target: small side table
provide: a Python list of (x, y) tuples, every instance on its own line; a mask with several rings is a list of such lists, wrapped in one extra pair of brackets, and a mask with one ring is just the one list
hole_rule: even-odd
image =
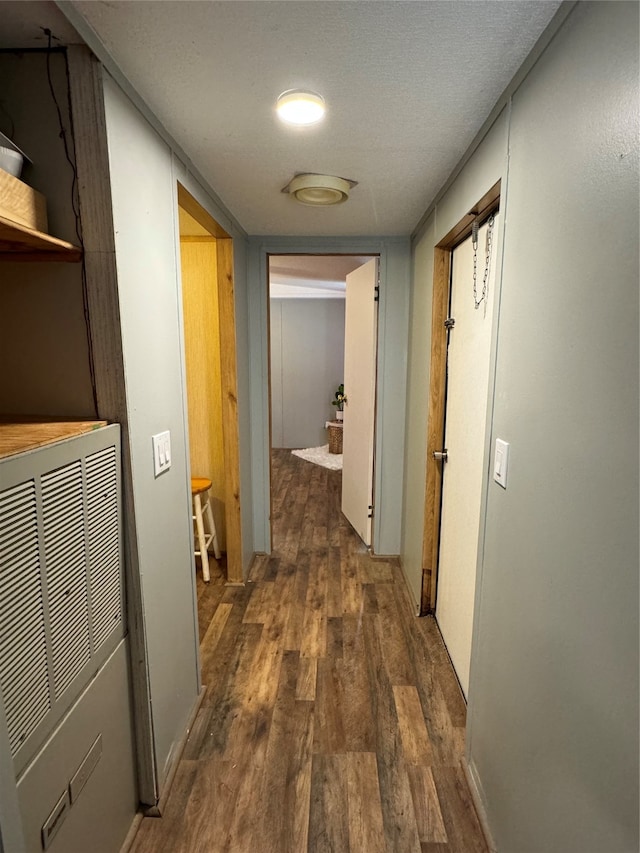
[(329, 447), (329, 453), (334, 454), (342, 454), (343, 450), (343, 421), (328, 421), (324, 424), (328, 431)]

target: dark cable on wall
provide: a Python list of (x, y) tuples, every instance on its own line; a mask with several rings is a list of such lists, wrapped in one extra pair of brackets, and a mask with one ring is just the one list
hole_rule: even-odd
[(90, 315), (88, 297), (88, 285), (79, 200), (77, 167), (75, 161), (75, 150), (73, 158), (70, 151), (73, 144), (73, 119), (71, 105), (70, 77), (67, 53), (63, 52), (67, 85), (67, 107), (71, 131), (71, 141), (69, 141), (63, 119), (62, 111), (53, 84), (51, 69), (51, 54), (58, 51), (52, 47), (52, 40), (54, 36), (49, 28), (43, 29), (48, 38), (48, 44), (46, 58), (46, 66), (48, 83), (52, 98), (57, 112), (60, 130), (60, 137), (63, 141), (65, 156), (72, 170), (71, 204), (75, 219), (75, 229), (78, 242), (82, 250), (81, 265), (81, 272), (83, 307), (89, 359), (89, 367), (95, 416), (99, 417), (99, 412), (92, 341)]
[[(72, 170), (73, 175), (71, 197), (72, 208), (74, 213), (76, 225), (76, 234), (78, 240), (82, 246), (82, 239), (80, 215), (77, 193), (77, 172), (75, 162), (70, 153), (70, 148), (66, 130), (63, 119), (62, 112), (55, 90), (53, 83), (51, 70), (52, 40), (53, 36), (50, 29), (45, 29), (44, 31), (48, 38), (48, 44), (46, 56), (46, 62), (47, 78), (50, 91), (57, 113), (60, 130), (59, 136), (63, 141), (65, 156)], [(69, 81), (68, 64), (67, 67), (67, 84), (69, 87)], [(66, 64), (66, 52), (65, 54), (65, 65)]]

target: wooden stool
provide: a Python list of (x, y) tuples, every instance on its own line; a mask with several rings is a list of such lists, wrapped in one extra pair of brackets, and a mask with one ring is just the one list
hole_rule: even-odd
[[(191, 478), (191, 486), (193, 513), (193, 519), (196, 524), (196, 532), (199, 549), (194, 551), (195, 555), (201, 558), (203, 581), (210, 582), (210, 576), (208, 558), (208, 547), (212, 542), (215, 559), (220, 559), (220, 553), (215, 525), (209, 498), (209, 490), (212, 484), (208, 478)], [(205, 531), (204, 516), (206, 516), (208, 531)], [(205, 495), (205, 503), (202, 503), (201, 495)]]

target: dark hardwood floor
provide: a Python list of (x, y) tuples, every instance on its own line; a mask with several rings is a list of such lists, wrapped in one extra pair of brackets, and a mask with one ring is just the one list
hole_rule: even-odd
[(162, 818), (144, 818), (132, 849), (136, 853), (385, 853), (486, 853), (487, 849), (471, 800), (461, 763), (464, 745), (465, 705), (434, 619), (415, 618), (397, 562), (372, 559), (339, 510), (341, 475), (300, 460), (286, 451), (274, 451), (274, 555), (258, 558), (246, 588), (226, 587), (212, 560), (212, 583), (198, 585), (203, 683), (208, 687), (180, 762)]

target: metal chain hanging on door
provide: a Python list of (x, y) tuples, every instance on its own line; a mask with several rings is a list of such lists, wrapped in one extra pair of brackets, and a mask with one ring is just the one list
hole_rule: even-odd
[(472, 228), (473, 266), (473, 292), (475, 309), (478, 309), (486, 297), (488, 282), (488, 278), (493, 240), (494, 214), (491, 214), (487, 222), (488, 226), (486, 240), (486, 247), (485, 268), (483, 278), (483, 284), (481, 296), (478, 300), (477, 292), (477, 259), (478, 237), (479, 226), (477, 220), (473, 221)]

